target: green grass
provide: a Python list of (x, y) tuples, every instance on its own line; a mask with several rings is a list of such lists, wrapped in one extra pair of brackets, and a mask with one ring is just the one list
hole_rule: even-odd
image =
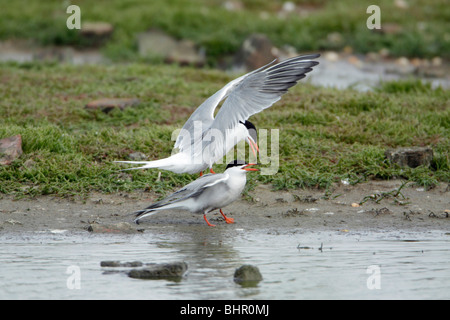
[[(158, 170), (120, 172), (121, 165), (113, 164), (113, 160), (126, 160), (131, 152), (144, 152), (151, 160), (169, 156), (174, 142), (170, 140), (173, 130), (180, 128), (190, 115), (201, 102), (233, 78), (220, 71), (195, 69), (164, 65), (132, 64), (101, 66), (76, 66), (32, 63), (22, 64), (9, 63), (0, 65), (0, 138), (22, 134), (24, 154), (11, 165), (0, 167), (0, 193), (14, 195), (18, 197), (51, 194), (64, 196), (85, 195), (92, 191), (107, 192), (127, 192), (139, 189), (163, 193), (195, 179), (197, 175), (180, 175), (165, 171), (157, 182)], [(440, 88), (435, 89), (417, 80), (385, 83), (372, 92), (363, 93), (352, 90), (339, 90), (315, 87), (304, 81), (297, 85), (274, 106), (252, 117), (251, 121), (260, 129), (279, 129), (280, 167), (276, 175), (252, 175), (251, 184), (268, 183), (279, 189), (314, 187), (326, 188), (343, 179), (356, 183), (370, 179), (390, 179), (399, 178), (429, 187), (440, 181), (450, 182), (449, 165), (450, 135), (450, 92)], [(429, 168), (404, 169), (391, 164), (383, 156), (387, 147), (432, 145), (434, 152), (434, 160)], [(108, 113), (88, 110), (84, 107), (89, 101), (103, 97), (138, 97), (141, 102), (138, 106)], [(215, 170), (222, 171), (225, 165), (218, 165)]]
[[(115, 28), (112, 38), (103, 49), (107, 56), (115, 60), (130, 60), (138, 58), (136, 34), (152, 28), (159, 28), (177, 38), (191, 40), (205, 49), (210, 64), (214, 65), (222, 56), (235, 53), (248, 35), (255, 32), (266, 34), (276, 46), (291, 45), (299, 51), (338, 50), (350, 45), (357, 53), (376, 52), (383, 48), (387, 48), (393, 56), (428, 57), (440, 56), (450, 59), (450, 35), (448, 25), (450, 18), (450, 7), (445, 0), (408, 0), (409, 7), (404, 9), (398, 8), (393, 0), (365, 1), (344, 0), (338, 1), (314, 0), (305, 1), (301, 0), (294, 1), (300, 6), (300, 12), (280, 16), (279, 12), (284, 1), (242, 0), (243, 8), (237, 11), (229, 11), (224, 8), (223, 1), (215, 0), (135, 0), (131, 1), (113, 0), (102, 0), (94, 1), (79, 0), (69, 2), (80, 7), (82, 23), (89, 21), (109, 21)], [(0, 0), (0, 39), (18, 38), (23, 39), (33, 39), (44, 45), (63, 45), (88, 46), (89, 42), (82, 39), (77, 31), (66, 29), (66, 19), (70, 16), (65, 12), (69, 3), (54, 0), (36, 1), (12, 1)], [(377, 4), (381, 11), (381, 25), (394, 24), (400, 27), (398, 32), (391, 34), (384, 34), (370, 30), (365, 26), (369, 16), (366, 12), (367, 6)]]

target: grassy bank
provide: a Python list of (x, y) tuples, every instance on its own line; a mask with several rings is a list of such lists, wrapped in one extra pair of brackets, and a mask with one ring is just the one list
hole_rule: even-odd
[[(24, 154), (11, 165), (0, 167), (0, 193), (19, 196), (47, 194), (72, 195), (85, 194), (91, 191), (114, 192), (141, 189), (163, 192), (191, 181), (196, 175), (179, 175), (164, 171), (159, 182), (157, 170), (118, 172), (121, 167), (111, 161), (128, 159), (130, 152), (144, 152), (150, 160), (169, 156), (173, 145), (171, 138), (173, 130), (180, 127), (201, 102), (233, 78), (220, 71), (180, 68), (175, 66), (136, 64), (108, 66), (74, 66), (51, 64), (3, 64), (0, 68), (0, 138), (22, 134)], [(305, 82), (296, 86), (274, 106), (251, 118), (258, 128), (280, 129), (280, 167), (277, 174), (264, 176), (253, 173), (249, 186), (259, 182), (269, 183), (279, 189), (306, 187), (329, 187), (333, 182), (345, 179), (352, 183), (373, 179), (403, 178), (423, 186), (431, 186), (439, 181), (450, 181), (449, 167), (450, 125), (450, 91), (432, 87), (419, 81), (387, 82), (373, 92), (362, 93), (351, 90), (342, 91), (315, 87)], [(384, 156), (385, 149), (392, 146), (416, 146), (429, 145), (433, 147), (435, 156), (430, 168), (403, 169), (389, 163)], [(101, 97), (133, 97), (141, 100), (138, 106), (108, 112), (86, 110), (85, 104)], [(220, 172), (225, 165), (219, 165), (215, 169)]]
[[(349, 45), (357, 53), (377, 52), (381, 49), (388, 49), (392, 56), (425, 57), (430, 58), (436, 56), (450, 58), (450, 34), (448, 28), (450, 17), (450, 7), (446, 1), (440, 0), (390, 1), (392, 0), (366, 1), (343, 0), (339, 1), (313, 0), (306, 1), (300, 0), (290, 2), (297, 4), (294, 11), (283, 11), (283, 1), (247, 0), (231, 1), (227, 3), (237, 3), (233, 10), (226, 9), (225, 1), (193, 0), (135, 0), (131, 1), (111, 0), (88, 1), (79, 0), (69, 2), (81, 8), (81, 22), (102, 21), (111, 23), (114, 27), (113, 36), (103, 48), (108, 57), (117, 60), (128, 60), (138, 58), (136, 34), (152, 28), (160, 28), (178, 39), (189, 39), (205, 49), (210, 64), (214, 64), (222, 56), (236, 52), (246, 37), (252, 33), (264, 33), (278, 46), (289, 45), (295, 47), (298, 51), (339, 50)], [(37, 1), (12, 1), (0, 0), (0, 39), (33, 39), (44, 45), (74, 45), (83, 47), (90, 43), (82, 38), (77, 30), (69, 30), (66, 26), (68, 3), (53, 0)], [(387, 32), (375, 32), (367, 28), (366, 22), (370, 15), (366, 11), (369, 6), (374, 4), (379, 5), (381, 13), (381, 25)]]

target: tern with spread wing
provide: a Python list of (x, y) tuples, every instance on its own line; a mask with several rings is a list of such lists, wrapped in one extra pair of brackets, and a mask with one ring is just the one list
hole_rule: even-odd
[[(248, 121), (249, 117), (273, 105), (285, 93), (316, 66), (319, 62), (312, 60), (319, 57), (319, 54), (310, 54), (291, 58), (276, 64), (272, 62), (258, 69), (244, 75), (230, 82), (206, 100), (197, 108), (184, 125), (177, 137), (174, 148), (179, 151), (168, 158), (152, 161), (115, 161), (117, 162), (143, 165), (132, 169), (158, 168), (178, 173), (198, 173), (208, 168), (212, 171), (213, 164), (227, 154), (236, 144), (245, 139), (252, 149), (255, 156), (258, 151), (256, 129), (254, 125)], [(224, 102), (215, 116), (215, 110), (224, 99)]]
[(209, 226), (215, 226), (207, 220), (206, 214), (218, 208), (227, 223), (234, 223), (234, 219), (226, 217), (222, 210), (222, 208), (235, 201), (239, 197), (245, 186), (246, 182), (246, 173), (249, 171), (258, 171), (258, 169), (248, 167), (256, 164), (248, 164), (240, 160), (235, 160), (228, 164), (226, 170), (222, 173), (204, 175), (162, 200), (157, 202), (142, 210), (135, 212), (136, 216), (134, 221), (139, 224), (139, 220), (162, 210), (176, 209), (187, 210), (193, 213), (203, 214), (204, 219)]

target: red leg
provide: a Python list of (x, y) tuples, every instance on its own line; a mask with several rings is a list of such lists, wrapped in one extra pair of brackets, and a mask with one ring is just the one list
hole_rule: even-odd
[(204, 219), (208, 225), (208, 226), (213, 227), (215, 227), (215, 225), (210, 223), (207, 219), (206, 216), (206, 214), (204, 214), (203, 218), (204, 216)]
[(228, 218), (222, 211), (222, 209), (220, 209), (220, 212), (224, 218), (227, 224), (231, 224), (234, 223), (234, 218)]
[(203, 172), (201, 170), (200, 175), (200, 177), (203, 176)]
[(213, 174), (215, 174), (215, 173), (212, 168), (210, 168), (210, 172)]

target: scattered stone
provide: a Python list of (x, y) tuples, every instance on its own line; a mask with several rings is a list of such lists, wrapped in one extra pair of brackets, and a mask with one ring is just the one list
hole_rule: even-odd
[(405, 57), (400, 57), (396, 59), (395, 63), (402, 67), (406, 67), (409, 66), (410, 62), (409, 64), (409, 59)]
[(22, 149), (22, 139), (20, 134), (15, 136), (5, 138), (0, 140), (0, 165), (9, 165), (16, 159), (21, 156), (23, 152)]
[(150, 58), (160, 58), (167, 63), (177, 63), (181, 65), (193, 65), (199, 67), (203, 66), (206, 62), (205, 51), (197, 48), (195, 43), (189, 40), (183, 40), (179, 41), (162, 31), (157, 29), (153, 29), (146, 32), (139, 34), (137, 39), (138, 45), (138, 51), (140, 56)]
[(129, 155), (130, 160), (134, 161), (138, 161), (145, 160), (147, 157), (144, 153), (140, 152), (134, 152), (130, 154)]
[(145, 268), (133, 269), (127, 273), (129, 277), (139, 279), (161, 279), (178, 280), (184, 275), (187, 270), (188, 266), (185, 262), (174, 262), (176, 263), (171, 263), (157, 264), (144, 267)]
[(347, 45), (343, 47), (342, 51), (343, 53), (348, 55), (353, 54), (353, 48), (351, 46)]
[(293, 195), (294, 197), (294, 201), (297, 201), (303, 203), (313, 203), (319, 200), (319, 199), (314, 197), (311, 195), (303, 196), (301, 197), (297, 195)]
[(143, 266), (143, 263), (140, 261), (125, 262), (115, 261), (101, 261), (100, 264), (101, 267), (139, 267)]
[(328, 61), (333, 62), (335, 62), (339, 60), (339, 56), (338, 53), (337, 53), (333, 51), (329, 51), (324, 54), (324, 58)]
[(390, 162), (397, 164), (402, 167), (409, 167), (414, 168), (422, 165), (425, 166), (429, 166), (433, 157), (433, 150), (429, 147), (407, 147), (405, 148), (389, 149), (385, 151), (385, 155)]
[(192, 65), (198, 67), (203, 67), (206, 61), (205, 55), (205, 51), (201, 49), (197, 50), (195, 43), (189, 40), (183, 40), (178, 42), (176, 48), (166, 57), (165, 61), (168, 63), (174, 63), (178, 64), (182, 66), (188, 65)]
[(237, 67), (243, 67), (247, 70), (254, 70), (274, 60), (276, 57), (274, 54), (274, 47), (271, 41), (266, 35), (262, 34), (252, 34), (244, 41), (240, 49), (235, 57), (235, 63)]
[(304, 212), (300, 210), (296, 209), (298, 208), (292, 208), (294, 209), (290, 209), (285, 212), (282, 213), (282, 216), (285, 217), (298, 217), (304, 215)]
[(372, 209), (366, 212), (372, 214), (376, 217), (380, 215), (384, 215), (393, 214), (393, 212), (387, 208), (385, 207), (378, 209)]
[(90, 224), (87, 229), (89, 232), (98, 233), (124, 233), (128, 234), (135, 233), (139, 232), (139, 231), (132, 227), (130, 223), (124, 222), (118, 222), (120, 223), (112, 224), (90, 223)]
[(35, 49), (33, 53), (33, 60), (49, 62), (67, 62), (73, 60), (74, 48), (62, 48), (49, 46), (47, 47)]
[(356, 56), (354, 55), (350, 55), (347, 59), (347, 61), (353, 65), (354, 65), (359, 68), (361, 68), (363, 66), (363, 62)]
[(234, 277), (234, 281), (237, 283), (241, 284), (242, 286), (249, 287), (255, 286), (263, 279), (261, 274), (259, 270), (256, 266), (245, 264), (235, 270)]
[(159, 57), (164, 58), (168, 56), (172, 51), (174, 51), (177, 45), (177, 40), (160, 30), (153, 29), (146, 32), (138, 34), (137, 38), (138, 46), (138, 51), (140, 56), (145, 57)]
[(440, 57), (434, 57), (431, 61), (432, 66), (438, 67), (442, 66), (443, 62), (442, 58)]
[[(48, 46), (44, 47), (33, 48), (29, 61), (37, 60), (35, 61), (55, 62), (68, 63), (77, 65), (84, 64), (95, 64), (104, 62), (105, 58), (101, 52), (96, 48), (86, 49), (88, 48), (78, 49), (67, 46)], [(21, 55), (25, 55), (22, 52), (18, 52), (17, 56)], [(14, 60), (14, 57), (11, 59)]]
[(395, 0), (394, 3), (397, 8), (402, 9), (408, 9), (409, 7), (409, 5), (407, 1), (403, 0)]
[(432, 66), (424, 65), (418, 65), (414, 71), (414, 75), (415, 74), (422, 77), (431, 78), (442, 78), (446, 76), (446, 70), (440, 66), (438, 65), (430, 65)]
[(299, 55), (295, 47), (288, 45), (283, 45), (283, 46), (279, 48), (275, 47), (272, 48), (272, 54), (277, 57), (279, 61), (283, 61), (287, 59), (292, 58)]
[(342, 46), (344, 40), (341, 33), (337, 32), (332, 32), (327, 35), (327, 40), (328, 44), (335, 48), (338, 47)]
[(380, 52), (378, 52), (381, 57), (381, 58), (385, 58), (389, 57), (390, 53), (389, 49), (387, 48), (383, 48), (378, 51)]
[(410, 61), (410, 62), (414, 67), (418, 67), (422, 65), (423, 65), (423, 63), (422, 59), (418, 58), (414, 57), (416, 58), (412, 58)]
[(295, 3), (294, 3), (290, 1), (287, 1), (283, 3), (281, 10), (284, 12), (294, 12), (296, 10), (296, 6)]
[[(129, 182), (133, 181), (133, 176), (131, 174), (124, 172), (120, 172), (116, 174), (116, 177), (117, 181), (125, 181)], [(114, 174), (113, 174), (110, 176), (114, 176)]]
[(244, 9), (244, 6), (241, 1), (225, 1), (222, 5), (222, 7), (229, 11), (240, 11)]
[(105, 43), (111, 36), (115, 28), (110, 23), (104, 22), (87, 22), (82, 24), (80, 31), (81, 37), (85, 39), (90, 45), (95, 46), (99, 46)]
[(102, 98), (90, 102), (84, 106), (88, 109), (93, 110), (100, 109), (104, 112), (107, 113), (114, 109), (114, 108), (118, 108), (122, 110), (127, 107), (134, 106), (138, 105), (140, 102), (140, 100), (136, 98)]

